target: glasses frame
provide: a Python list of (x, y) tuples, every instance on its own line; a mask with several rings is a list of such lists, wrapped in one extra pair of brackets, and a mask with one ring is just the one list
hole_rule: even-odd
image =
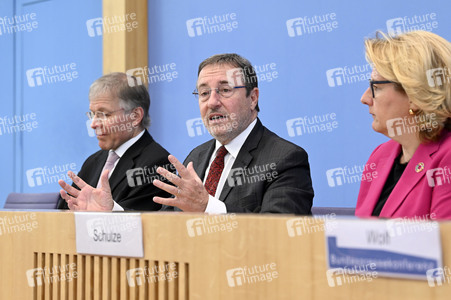
[(94, 120), (96, 114), (98, 113), (102, 113), (104, 116), (104, 118), (96, 118), (103, 121), (107, 120), (110, 116), (107, 117), (106, 115), (112, 115), (117, 112), (122, 110), (127, 111), (129, 111), (123, 108), (110, 112), (101, 112), (103, 111), (91, 112), (93, 111), (86, 112), (86, 115), (90, 121)]
[[(219, 88), (214, 88), (209, 90), (210, 94), (209, 95), (206, 99), (200, 101), (204, 102), (206, 101), (210, 98), (211, 94), (211, 91), (214, 90), (220, 95), (224, 98), (231, 98), (229, 97), (233, 96), (235, 89), (242, 88), (246, 88), (246, 86), (237, 86), (233, 87), (230, 87), (233, 91), (231, 95), (229, 96), (225, 96), (220, 93)], [(196, 99), (199, 99), (199, 94), (197, 88), (191, 93), (195, 96)]]
[(370, 88), (372, 93), (372, 97), (373, 99), (375, 98), (374, 89), (373, 85), (376, 84), (385, 84), (392, 83), (397, 84), (397, 82), (385, 80), (383, 81), (376, 81), (369, 79)]

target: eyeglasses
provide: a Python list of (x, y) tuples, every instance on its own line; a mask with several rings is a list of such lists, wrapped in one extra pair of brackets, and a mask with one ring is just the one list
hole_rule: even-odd
[(369, 78), (369, 83), (371, 88), (372, 94), (372, 98), (375, 98), (374, 88), (373, 85), (376, 84), (385, 84), (392, 83), (397, 84), (397, 82), (385, 80), (386, 81), (374, 81), (370, 79)]
[(230, 97), (234, 94), (235, 90), (236, 89), (240, 88), (244, 88), (247, 86), (237, 86), (233, 87), (227, 86), (221, 86), (218, 88), (213, 89), (209, 88), (202, 88), (199, 90), (195, 89), (192, 94), (202, 102), (204, 102), (208, 100), (211, 94), (212, 90), (214, 90), (220, 95), (225, 98), (229, 98)]
[(91, 112), (93, 111), (86, 112), (86, 114), (89, 120), (93, 120), (95, 118), (102, 120), (105, 120), (110, 117), (113, 113), (123, 110), (125, 111), (126, 110), (122, 108), (120, 109), (115, 111), (109, 112), (101, 112), (103, 111)]

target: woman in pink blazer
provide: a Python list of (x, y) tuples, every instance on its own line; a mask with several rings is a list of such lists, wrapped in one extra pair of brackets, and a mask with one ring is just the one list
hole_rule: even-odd
[(373, 118), (372, 126), (375, 131), (388, 136), (391, 140), (377, 147), (370, 156), (367, 165), (375, 166), (364, 172), (361, 178), (372, 178), (361, 182), (355, 216), (364, 217), (376, 216), (387, 218), (403, 217), (429, 219), (451, 219), (451, 43), (437, 35), (426, 31), (414, 31), (393, 37), (380, 33), (376, 38), (365, 41), (366, 54), (367, 60), (374, 65), (369, 87), (362, 96), (361, 102), (369, 106), (369, 112)]

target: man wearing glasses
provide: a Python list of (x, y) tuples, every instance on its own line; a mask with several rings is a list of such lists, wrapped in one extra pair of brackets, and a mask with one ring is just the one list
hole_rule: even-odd
[[(102, 171), (109, 170), (108, 183), (111, 189), (113, 204), (118, 208), (138, 210), (159, 210), (161, 205), (152, 201), (152, 197), (157, 196), (166, 197), (170, 195), (152, 185), (151, 180), (160, 176), (155, 172), (158, 166), (169, 167), (170, 163), (167, 159), (169, 153), (157, 143), (153, 139), (146, 129), (150, 124), (149, 112), (150, 98), (147, 90), (143, 85), (139, 85), (136, 79), (123, 73), (112, 73), (101, 77), (91, 85), (89, 93), (90, 105), (87, 115), (91, 122), (91, 127), (95, 132), (101, 150), (90, 156), (84, 163), (78, 175), (88, 184), (93, 187), (100, 187), (101, 183), (99, 179)], [(57, 208), (64, 209), (69, 208), (66, 202), (61, 197)]]
[[(172, 198), (156, 196), (153, 200), (164, 205), (166, 209), (173, 209), (194, 212), (219, 213), (266, 213), (311, 214), (313, 191), (307, 154), (302, 148), (279, 137), (264, 127), (257, 117), (259, 110), (258, 104), (259, 92), (256, 72), (249, 61), (236, 54), (223, 54), (210, 57), (200, 64), (198, 72), (198, 80), (194, 94), (198, 100), (200, 111), (204, 124), (214, 139), (195, 148), (188, 156), (182, 165), (174, 156), (170, 155), (169, 160), (179, 172), (177, 176), (162, 168), (158, 168), (157, 172), (173, 184), (169, 185), (159, 180), (152, 181), (154, 185), (171, 194)], [(82, 188), (82, 192), (72, 193), (71, 187), (60, 181), (61, 185), (66, 192), (62, 191), (63, 197), (75, 207), (85, 208), (87, 203), (98, 203), (99, 210), (111, 210), (112, 202), (108, 189), (94, 190), (72, 173), (68, 172), (75, 183)], [(107, 184), (105, 172), (101, 180)]]

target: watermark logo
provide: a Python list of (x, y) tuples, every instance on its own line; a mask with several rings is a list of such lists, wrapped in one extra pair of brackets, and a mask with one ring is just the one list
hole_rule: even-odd
[[(141, 185), (151, 184), (155, 180), (165, 181), (165, 178), (157, 173), (158, 166), (154, 166), (151, 168), (147, 166), (130, 169), (126, 171), (127, 182), (130, 187), (143, 186)], [(160, 166), (170, 171), (173, 172), (177, 169), (171, 164), (170, 164)]]
[(151, 183), (156, 179), (160, 179), (159, 175), (154, 175), (155, 173), (154, 172), (150, 173), (147, 172), (148, 169), (146, 165), (144, 168), (140, 168), (131, 169), (126, 171), (126, 175), (128, 184), (131, 187), (139, 186)]
[(387, 32), (391, 35), (394, 36), (404, 33), (412, 31), (420, 30), (431, 31), (438, 28), (437, 16), (436, 13), (429, 13), (422, 15), (416, 15), (409, 17), (407, 16), (390, 19), (386, 21)]
[(238, 228), (238, 222), (236, 219), (236, 214), (232, 213), (233, 214), (219, 215), (213, 215), (202, 217), (189, 219), (186, 223), (187, 231), (189, 236), (193, 237), (220, 232), (230, 232), (233, 230)]
[(128, 232), (135, 231), (138, 227), (136, 220), (134, 217), (123, 214), (115, 214), (114, 218), (106, 217), (100, 217), (87, 220), (86, 226), (89, 237), (94, 238), (97, 240), (104, 237), (108, 239), (112, 233), (123, 232)]
[(433, 229), (438, 228), (438, 223), (429, 221), (436, 219), (436, 213), (432, 213), (420, 217), (416, 216), (412, 218), (406, 218), (408, 217), (403, 218), (391, 219), (386, 221), (386, 226), (388, 234), (391, 238), (408, 234), (414, 234), (420, 232), (431, 232)]
[(141, 85), (145, 84), (148, 79), (148, 75), (146, 75), (146, 72), (148, 72), (148, 67), (137, 67), (139, 68), (130, 69), (126, 71), (127, 76), (128, 75), (132, 76), (134, 77), (127, 77), (129, 87), (133, 87), (137, 85)]
[(109, 116), (104, 116), (96, 119), (101, 123), (93, 129), (92, 126), (94, 119), (87, 119), (86, 124), (87, 129), (89, 137), (94, 137), (98, 135), (105, 134), (109, 134), (121, 132), (131, 132), (140, 126), (140, 123), (134, 122), (138, 116), (135, 112), (127, 112), (123, 114), (116, 114)]
[(327, 80), (329, 87), (334, 87), (341, 86), (347, 84), (351, 84), (363, 81), (368, 81), (371, 77), (372, 68), (370, 64), (367, 64), (358, 66), (360, 65), (339, 67), (330, 69), (326, 71)]
[(30, 113), (32, 114), (16, 115), (10, 117), (8, 116), (0, 117), (0, 135), (6, 134), (10, 134), (22, 132), (30, 132), (38, 127), (38, 122), (36, 119), (36, 113)]
[(38, 25), (36, 13), (26, 13), (28, 14), (16, 15), (9, 17), (0, 17), (0, 36), (4, 34), (11, 34), (23, 32), (30, 32), (37, 29)]
[(355, 266), (351, 268), (346, 267), (344, 268), (335, 268), (327, 270), (326, 273), (327, 280), (329, 287), (341, 286), (344, 284), (348, 284), (357, 282), (366, 281), (370, 282), (374, 279), (377, 278), (378, 274), (376, 270), (376, 263), (371, 263), (361, 266)]
[(172, 62), (174, 63), (170, 63), (159, 65), (155, 65), (150, 67), (146, 66), (127, 70), (125, 74), (132, 76), (127, 78), (129, 86), (133, 87), (137, 85), (146, 85), (158, 83), (163, 82), (172, 82), (173, 80), (178, 78), (178, 72), (176, 68), (176, 63)]
[(334, 187), (341, 186), (345, 184), (349, 184), (358, 183), (362, 181), (366, 181), (370, 182), (378, 176), (375, 162), (370, 164), (366, 164), (362, 166), (358, 165), (355, 165), (351, 167), (346, 166), (327, 170), (326, 175), (328, 184), (330, 187)]
[(306, 116), (287, 120), (286, 123), (288, 134), (291, 137), (299, 136), (307, 134), (312, 134), (322, 132), (330, 132), (338, 127), (338, 122), (336, 119), (336, 113), (328, 113), (323, 115)]
[(248, 82), (248, 84), (253, 82), (251, 81), (255, 81), (255, 77), (256, 73), (252, 70), (248, 70), (247, 68), (243, 69), (244, 68), (232, 68), (226, 72), (227, 79), (228, 83), (231, 87), (240, 86), (245, 86)]
[(428, 85), (431, 87), (439, 87), (445, 84), (451, 84), (451, 71), (449, 68), (445, 67), (446, 68), (438, 68), (430, 69), (426, 71), (426, 76), (428, 81)]
[(429, 287), (442, 286), (444, 282), (450, 284), (451, 280), (451, 271), (449, 267), (445, 266), (443, 268), (439, 267), (439, 268), (430, 269), (426, 271), (426, 275)]
[(76, 263), (66, 264), (66, 265), (50, 267), (29, 269), (26, 271), (26, 275), (29, 287), (34, 287), (41, 286), (46, 283), (50, 284), (54, 284), (65, 281), (69, 282), (78, 277), (76, 269)]
[(220, 32), (230, 32), (238, 28), (238, 24), (237, 17), (236, 13), (228, 13), (221, 15), (215, 15), (210, 17), (206, 16), (202, 18), (200, 17), (190, 19), (186, 21), (187, 32), (189, 37), (196, 37), (209, 34), (214, 34)]
[(328, 79), (328, 85), (331, 87), (340, 86), (344, 84), (345, 83), (344, 78), (344, 72), (343, 68), (333, 68), (335, 69), (330, 69), (326, 71), (327, 81)]
[(188, 35), (191, 37), (201, 36), (203, 33), (204, 22), (203, 18), (194, 18), (186, 21), (187, 31), (188, 29)]
[(438, 128), (440, 126), (436, 120), (437, 118), (435, 112), (430, 114), (414, 115), (409, 117), (405, 116), (404, 118), (396, 118), (387, 120), (386, 123), (388, 134), (391, 137), (400, 136), (404, 134), (410, 134), (423, 131), (431, 132), (434, 129)]
[(230, 269), (226, 271), (226, 276), (229, 287), (237, 287), (245, 285), (250, 284), (261, 282), (270, 282), (278, 278), (279, 276), (276, 263), (272, 262), (267, 264), (241, 267)]
[(426, 173), (427, 180), (430, 187), (434, 187), (443, 185), (444, 184), (450, 184), (451, 182), (451, 169), (446, 166), (442, 168), (441, 167), (428, 170)]
[(29, 87), (42, 86), (44, 82), (43, 77), (44, 79), (44, 72), (42, 68), (38, 68), (34, 69), (30, 69), (26, 71), (27, 78), (28, 82)]
[(247, 67), (243, 68), (232, 68), (226, 72), (227, 80), (230, 86), (244, 86), (258, 82), (260, 83), (265, 82), (271, 82), (279, 76), (277, 69), (277, 63), (273, 62), (259, 65), (255, 65), (250, 68)]
[(126, 271), (127, 282), (130, 287), (141, 286), (146, 283), (148, 284), (153, 283), (164, 281), (170, 282), (178, 277), (177, 267), (176, 263), (171, 262), (159, 265), (155, 265), (150, 268), (146, 265), (144, 268), (140, 268), (130, 269)]
[(124, 15), (106, 16), (102, 18), (101, 17), (89, 19), (86, 22), (87, 31), (89, 36), (92, 37), (101, 36), (105, 33), (130, 32), (138, 27), (138, 22), (136, 17), (136, 13), (129, 13)]
[(331, 214), (316, 216), (314, 218), (302, 217), (292, 218), (286, 221), (287, 232), (289, 237), (293, 237), (300, 236), (307, 234), (319, 232), (324, 232), (326, 229), (331, 230), (337, 227), (336, 218), (336, 213), (331, 213)]
[(328, 13), (321, 15), (316, 15), (309, 17), (307, 16), (290, 19), (286, 21), (287, 32), (289, 37), (294, 37), (322, 32), (330, 32), (338, 28), (338, 22), (336, 19), (336, 13)]
[(405, 30), (404, 26), (404, 22), (403, 18), (393, 18), (395, 19), (390, 19), (386, 21), (387, 31), (390, 33), (388, 34), (395, 35), (402, 34)]
[(33, 230), (38, 228), (38, 224), (36, 216), (36, 213), (29, 213), (22, 215), (16, 215), (12, 217), (5, 216), (0, 218), (0, 235), (13, 233), (20, 232), (30, 232)]
[(103, 34), (103, 20), (100, 16), (99, 18), (95, 18), (87, 20), (86, 22), (86, 26), (88, 31), (88, 35), (91, 37), (100, 36)]
[(237, 117), (235, 113), (232, 113), (228, 115), (223, 115), (223, 118), (228, 119), (228, 122), (224, 121), (217, 124), (213, 124), (207, 128), (204, 124), (209, 124), (210, 120), (209, 121), (207, 116), (204, 121), (202, 118), (196, 118), (190, 119), (186, 121), (186, 125), (189, 137), (194, 137), (201, 136), (209, 132), (213, 137), (216, 133), (225, 131), (229, 132), (238, 127)]
[(250, 168), (245, 167), (243, 168), (232, 168), (229, 173), (227, 180), (228, 185), (232, 187), (264, 181), (271, 182), (278, 177), (278, 173), (276, 170), (276, 163), (269, 163), (271, 164), (260, 165), (256, 165)]
[(68, 170), (75, 171), (76, 169), (76, 163), (68, 163), (61, 165), (55, 165), (49, 168), (48, 166), (40, 167), (26, 170), (26, 174), (27, 180), (29, 187), (33, 187), (40, 186), (47, 184), (56, 183), (61, 179), (65, 181), (69, 181), (71, 180), (67, 175)]
[(195, 119), (190, 119), (186, 121), (186, 125), (189, 137), (193, 137), (200, 136), (206, 133), (207, 131), (205, 126), (202, 120), (202, 118), (193, 118)]
[(29, 87), (34, 87), (41, 86), (45, 84), (50, 84), (62, 82), (71, 82), (79, 77), (78, 71), (77, 70), (76, 63), (69, 63), (62, 65), (46, 66), (26, 70), (26, 75)]
[(42, 268), (36, 268), (34, 269), (30, 269), (26, 271), (26, 274), (29, 287), (42, 286), (43, 282), (42, 278), (43, 278), (44, 273)]

